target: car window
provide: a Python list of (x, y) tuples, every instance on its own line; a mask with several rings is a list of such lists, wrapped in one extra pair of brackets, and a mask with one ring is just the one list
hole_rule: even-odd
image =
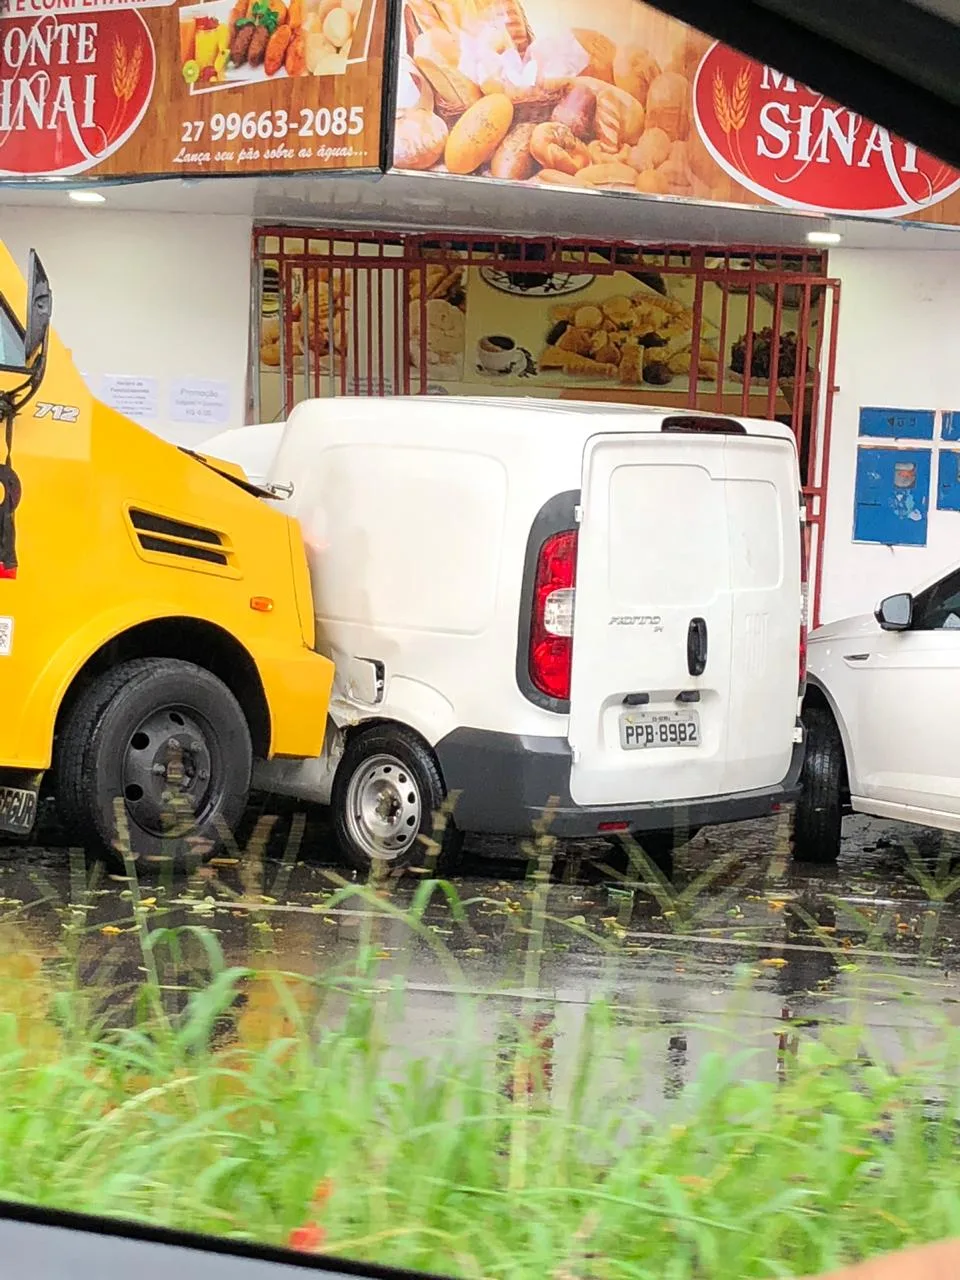
[(960, 629), (960, 570), (956, 570), (919, 595), (915, 602), (912, 630), (949, 630)]

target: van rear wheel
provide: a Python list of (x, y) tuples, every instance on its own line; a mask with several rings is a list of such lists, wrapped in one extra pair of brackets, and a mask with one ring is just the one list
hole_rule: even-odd
[(85, 690), (69, 713), (59, 735), (56, 772), (57, 804), (65, 827), (93, 853), (118, 863), (127, 853), (135, 859), (172, 862), (179, 868), (210, 855), (233, 833), (247, 803), (252, 767), (251, 739), (245, 716), (230, 690), (211, 673), (191, 663), (171, 659), (151, 658), (129, 661), (102, 675)]
[(443, 811), (446, 794), (442, 776), (431, 751), (415, 732), (398, 725), (379, 724), (352, 732), (336, 772), (331, 797), (332, 822), (338, 847), (349, 864), (365, 873), (373, 867), (418, 866), (440, 871), (449, 866), (462, 848), (462, 835)]

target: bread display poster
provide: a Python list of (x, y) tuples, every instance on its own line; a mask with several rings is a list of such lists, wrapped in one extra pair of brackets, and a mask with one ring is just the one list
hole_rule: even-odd
[(403, 0), (393, 164), (398, 169), (548, 186), (746, 205), (766, 204), (826, 212), (960, 224), (960, 173), (773, 68), (764, 66), (636, 0)]
[[(278, 261), (265, 262), (261, 287), (259, 335), (260, 412), (265, 421), (282, 415), (282, 401), (319, 395), (420, 393), (462, 395), (517, 395), (598, 399), (687, 406), (692, 392), (699, 408), (743, 412), (744, 397), (756, 397), (755, 413), (790, 414), (798, 393), (808, 396), (813, 388), (822, 325), (823, 289), (809, 292), (809, 346), (805, 353), (798, 346), (803, 290), (796, 286), (780, 289), (778, 350), (774, 355), (777, 291), (773, 285), (749, 285), (727, 277), (700, 281), (701, 323), (696, 322), (696, 275), (662, 270), (640, 252), (619, 251), (617, 271), (597, 252), (562, 269), (515, 269), (509, 260), (476, 267), (449, 254), (420, 268), (384, 272), (374, 298), (348, 269), (317, 265), (304, 275), (299, 266), (289, 266), (282, 290)], [(329, 250), (329, 241), (316, 241), (317, 252)], [(723, 265), (708, 258), (706, 268)]]
[[(410, 291), (409, 310), (410, 355), (416, 388), (423, 347), (419, 338), (422, 315), (426, 317), (427, 374), (430, 385), (452, 394), (527, 394), (664, 404), (676, 394), (678, 405), (686, 405), (691, 387), (703, 408), (741, 406), (744, 391), (767, 404), (770, 397), (771, 345), (775, 297), (761, 288), (753, 298), (752, 339), (748, 344), (749, 289), (707, 280), (702, 286), (702, 318), (698, 336), (694, 310), (695, 276), (661, 272), (637, 255), (636, 268), (605, 274), (582, 271), (583, 264), (552, 272), (513, 271), (507, 263), (452, 271), (441, 265), (425, 267), (426, 303), (421, 302), (419, 287)], [(796, 335), (800, 295), (782, 298), (775, 412), (789, 413), (798, 373), (810, 384), (817, 360), (813, 348), (799, 358)], [(811, 303), (810, 326), (816, 342), (821, 302), (819, 296)], [(745, 369), (745, 353), (749, 346), (751, 369)]]
[(380, 163), (381, 103), (386, 0), (213, 0), (178, 4), (169, 0), (0, 0), (0, 176), (10, 178), (125, 178), (379, 169)]

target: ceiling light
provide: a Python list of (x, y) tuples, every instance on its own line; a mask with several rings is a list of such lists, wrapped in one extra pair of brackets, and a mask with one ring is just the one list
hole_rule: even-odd
[(68, 193), (71, 200), (80, 204), (87, 204), (91, 205), (104, 203), (107, 197), (94, 190), (75, 190)]
[(824, 231), (811, 231), (806, 236), (807, 242), (812, 245), (819, 246), (834, 246), (840, 244), (843, 238), (840, 233)]

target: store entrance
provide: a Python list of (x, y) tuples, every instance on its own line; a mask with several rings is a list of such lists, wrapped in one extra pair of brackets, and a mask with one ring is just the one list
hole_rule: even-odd
[(840, 282), (827, 276), (826, 255), (812, 251), (654, 247), (554, 239), (359, 233), (264, 226), (254, 233), (255, 286), (251, 415), (258, 422), (280, 421), (304, 398), (356, 395), (533, 395), (545, 398), (618, 401), (775, 419), (790, 426), (797, 439), (807, 508), (812, 621), (817, 622)]

